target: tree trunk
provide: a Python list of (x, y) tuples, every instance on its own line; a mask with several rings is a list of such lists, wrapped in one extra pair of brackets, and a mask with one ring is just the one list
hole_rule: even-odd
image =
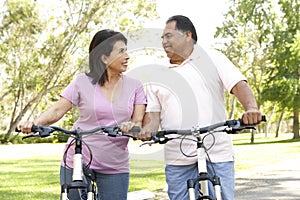
[(295, 108), (294, 111), (293, 123), (293, 127), (294, 139), (299, 138), (300, 138), (299, 133), (299, 108)]
[(284, 110), (283, 110), (280, 115), (280, 117), (278, 121), (276, 130), (275, 137), (276, 139), (279, 135), (279, 133), (282, 121), (284, 114)]
[(271, 121), (271, 119), (274, 114), (276, 109), (276, 105), (274, 105), (271, 113), (269, 117), (269, 120), (267, 120), (267, 127), (265, 133), (265, 137), (267, 137), (269, 132), (270, 132), (270, 128), (272, 124)]
[(253, 144), (254, 144), (254, 143), (255, 135), (254, 137), (255, 131), (253, 130), (251, 130), (251, 139), (250, 143)]

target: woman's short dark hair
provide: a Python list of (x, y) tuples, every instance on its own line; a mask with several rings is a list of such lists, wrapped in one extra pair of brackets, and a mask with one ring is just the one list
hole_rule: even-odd
[(107, 29), (99, 31), (94, 35), (94, 36), (90, 44), (89, 49), (89, 66), (90, 72), (86, 73), (87, 75), (88, 76), (92, 78), (92, 83), (94, 84), (99, 83), (102, 87), (107, 80), (108, 80), (107, 73), (106, 64), (101, 60), (101, 56), (104, 55), (109, 56), (113, 49), (114, 44), (118, 41), (123, 41), (127, 46), (127, 40), (125, 36), (121, 33), (113, 30)]
[(184, 32), (191, 32), (192, 34), (192, 40), (193, 38), (195, 45), (197, 41), (197, 35), (196, 30), (193, 24), (189, 18), (185, 16), (181, 15), (177, 15), (170, 17), (166, 22), (166, 24), (170, 22), (175, 21), (176, 23), (175, 27), (177, 31), (178, 30)]

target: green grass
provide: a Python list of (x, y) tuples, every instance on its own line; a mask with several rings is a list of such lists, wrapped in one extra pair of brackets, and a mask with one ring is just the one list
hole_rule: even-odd
[(59, 183), (59, 163), (60, 163), (58, 158), (29, 158), (31, 159), (11, 160), (0, 160), (0, 199), (11, 200), (28, 199), (32, 200), (51, 199), (59, 199), (59, 194), (60, 190)]
[[(20, 159), (2, 160), (0, 159), (0, 199), (11, 200), (29, 199), (32, 200), (48, 200), (59, 199), (60, 190), (59, 179), (60, 157), (48, 157), (46, 158), (32, 158)], [(164, 166), (163, 161), (135, 160), (131, 160), (131, 174), (129, 191), (141, 190), (146, 188), (153, 191), (163, 188), (165, 184), (164, 171)]]
[(244, 170), (248, 170), (250, 171), (256, 168), (267, 166), (271, 166), (278, 163), (284, 162), (285, 160), (289, 160), (298, 159), (300, 150), (300, 139), (292, 139), (292, 134), (282, 134), (279, 138), (275, 138), (273, 134), (269, 134), (266, 138), (264, 134), (259, 134), (255, 135), (255, 143), (250, 145), (250, 134), (240, 134), (238, 135), (233, 135), (233, 141), (235, 148), (236, 159), (235, 166), (236, 171)]
[(153, 191), (164, 188), (165, 184), (164, 165), (163, 161), (143, 160), (132, 160), (131, 163), (131, 175), (130, 182), (129, 191), (134, 191), (146, 189)]
[[(277, 143), (281, 143), (296, 142), (300, 140), (292, 140), (293, 135), (290, 133), (281, 134), (280, 137), (275, 138), (275, 134), (269, 133), (270, 134), (265, 134), (261, 133), (259, 134), (255, 134), (254, 139), (254, 144), (262, 144)], [(234, 134), (232, 135), (233, 143), (236, 145), (248, 145), (250, 144), (251, 134), (249, 133), (242, 133), (240, 134)]]
[[(35, 158), (13, 159), (1, 159), (0, 155), (0, 199), (11, 200), (27, 199), (30, 200), (48, 200), (59, 199), (60, 188), (59, 183), (59, 173), (60, 157), (43, 157)], [(252, 170), (258, 167), (268, 166), (283, 162), (287, 159), (289, 160), (298, 159), (300, 150), (300, 140), (289, 140), (290, 136), (284, 139), (264, 138), (257, 135), (256, 140), (257, 144), (249, 144), (251, 135), (243, 134), (233, 136), (233, 138), (236, 150), (236, 171), (245, 170)], [(161, 189), (165, 186), (164, 166), (163, 161), (135, 160), (131, 160), (131, 168), (130, 191), (146, 189), (153, 191)]]

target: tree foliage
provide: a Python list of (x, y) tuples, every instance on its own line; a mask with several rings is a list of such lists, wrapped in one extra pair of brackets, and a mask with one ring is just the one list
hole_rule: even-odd
[(70, 82), (73, 77), (85, 64), (89, 42), (95, 31), (106, 28), (112, 28), (124, 32), (139, 28), (147, 18), (151, 18), (156, 17), (155, 5), (155, 0), (148, 1), (132, 0), (123, 0), (119, 1), (111, 0), (100, 1), (96, 0), (75, 0), (57, 1), (54, 7), (44, 5), (44, 1), (16, 0), (6, 1), (1, 13), (0, 24), (0, 55), (1, 79), (6, 81), (1, 81), (1, 93), (0, 91), (1, 112), (0, 117), (8, 120), (2, 120), (1, 125), (1, 130), (5, 130), (6, 134), (10, 135), (22, 118), (29, 118), (39, 113), (51, 104), (53, 100), (57, 99), (60, 91), (63, 88)]
[(288, 112), (293, 111), (294, 119), (294, 128), (293, 130), (295, 137), (299, 137), (299, 120), (296, 119), (299, 114), (299, 66), (300, 62), (299, 51), (299, 26), (300, 20), (299, 15), (299, 1), (295, 0), (255, 0), (251, 1), (241, 0), (232, 0), (228, 11), (225, 15), (225, 20), (222, 27), (217, 28), (216, 37), (223, 38), (221, 49), (246, 75), (250, 84), (254, 90), (258, 98), (258, 104), (264, 106), (260, 108), (263, 112), (270, 113), (269, 117), (276, 107), (276, 121), (280, 117), (284, 110)]
[(282, 13), (282, 20), (278, 20), (274, 27), (273, 26), (274, 31), (273, 35), (274, 39), (270, 48), (271, 54), (270, 59), (272, 63), (274, 63), (273, 67), (268, 68), (268, 78), (265, 83), (270, 87), (264, 89), (265, 98), (270, 101), (278, 103), (282, 109), (287, 109), (293, 112), (293, 128), (294, 138), (299, 138), (299, 119), (300, 97), (300, 74), (299, 68), (300, 64), (299, 49), (300, 44), (299, 41), (300, 19), (300, 2), (296, 0), (279, 0), (280, 9)]
[[(225, 20), (223, 23), (222, 27), (218, 27), (215, 37), (221, 38), (220, 43), (221, 43), (220, 48), (243, 73), (247, 78), (249, 83), (253, 89), (258, 101), (259, 107), (262, 101), (261, 94), (263, 88), (262, 83), (265, 78), (266, 80), (266, 70), (271, 64), (268, 60), (269, 51), (268, 46), (271, 42), (271, 40), (268, 34), (272, 23), (265, 23), (265, 21), (273, 21), (268, 18), (274, 18), (273, 14), (268, 16), (267, 12), (273, 8), (268, 5), (268, 1), (254, 0), (256, 1), (232, 1), (228, 11), (225, 15)], [(237, 107), (241, 109), (236, 110), (236, 113), (240, 113), (242, 108)]]

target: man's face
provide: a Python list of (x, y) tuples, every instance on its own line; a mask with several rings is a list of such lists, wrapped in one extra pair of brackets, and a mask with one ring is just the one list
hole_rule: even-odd
[(183, 52), (184, 52), (187, 45), (187, 35), (184, 33), (180, 32), (180, 31), (175, 29), (176, 21), (172, 21), (168, 23), (167, 23), (163, 32), (163, 35), (161, 36), (162, 40), (162, 45), (168, 57), (172, 60), (177, 60), (183, 57)]

